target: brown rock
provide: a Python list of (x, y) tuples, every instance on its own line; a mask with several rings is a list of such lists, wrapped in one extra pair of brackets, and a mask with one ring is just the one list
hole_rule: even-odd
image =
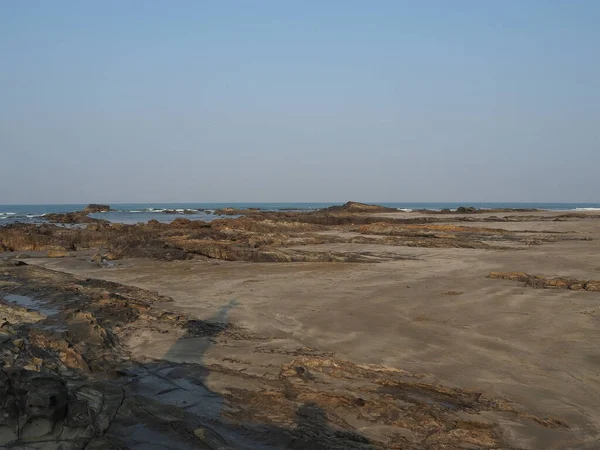
[(108, 224), (109, 222), (105, 220), (101, 219), (96, 219), (88, 216), (88, 213), (83, 211), (75, 211), (77, 212), (61, 213), (57, 213), (47, 214), (43, 217), (50, 222), (56, 223), (71, 224), (99, 223), (103, 223)]
[(47, 256), (50, 258), (62, 258), (68, 256), (68, 254), (65, 250), (59, 249), (52, 249), (47, 252)]
[(350, 201), (340, 206), (332, 206), (324, 209), (323, 211), (328, 212), (338, 212), (361, 213), (367, 213), (390, 212), (398, 212), (398, 209), (386, 207), (378, 205), (373, 205)]
[(477, 211), (477, 209), (473, 207), (468, 207), (460, 206), (462, 207), (458, 207), (456, 211), (458, 213), (464, 214), (465, 213), (476, 213)]
[(600, 281), (596, 280), (589, 280), (585, 285), (585, 290), (588, 291), (600, 292)]
[(190, 224), (191, 224), (192, 221), (190, 219), (184, 218), (175, 218), (171, 223), (172, 226), (180, 227), (181, 226), (186, 226)]
[(102, 212), (106, 212), (110, 211), (110, 207), (109, 205), (97, 204), (88, 204), (83, 210), (83, 212), (87, 214), (92, 213)]
[(557, 277), (549, 279), (542, 276), (537, 276), (531, 275), (521, 272), (490, 272), (487, 278), (496, 279), (505, 279), (509, 280), (522, 281), (528, 286), (536, 288), (553, 289), (568, 289), (574, 291), (585, 289), (587, 291), (600, 292), (600, 281), (596, 280), (590, 280), (586, 282), (578, 279)]
[(556, 278), (552, 279), (549, 279), (545, 281), (544, 288), (559, 289), (564, 289), (568, 288), (570, 283), (564, 279), (560, 278)]
[(487, 278), (494, 279), (498, 279), (524, 281), (528, 279), (529, 275), (524, 272), (490, 272)]

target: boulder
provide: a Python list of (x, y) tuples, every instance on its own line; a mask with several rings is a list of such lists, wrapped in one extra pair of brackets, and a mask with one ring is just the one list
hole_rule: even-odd
[(105, 385), (85, 384), (81, 387), (77, 387), (82, 381), (71, 386), (56, 373), (42, 373), (28, 370), (16, 369), (8, 375), (0, 370), (0, 440), (0, 448), (71, 449), (83, 449), (87, 441), (96, 436), (101, 436), (106, 432), (111, 419), (116, 413), (123, 400), (122, 390)]

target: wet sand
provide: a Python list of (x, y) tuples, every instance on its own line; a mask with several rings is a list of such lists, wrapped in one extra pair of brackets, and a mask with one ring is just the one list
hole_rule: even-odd
[[(501, 423), (505, 441), (515, 448), (597, 448), (600, 444), (600, 292), (534, 289), (513, 281), (487, 279), (489, 271), (521, 271), (544, 276), (569, 276), (581, 279), (600, 279), (600, 221), (579, 219), (556, 221), (494, 222), (493, 227), (536, 234), (542, 231), (567, 232), (573, 239), (528, 246), (522, 250), (499, 250), (456, 248), (425, 248), (342, 242), (300, 247), (304, 250), (348, 252), (366, 252), (377, 255), (396, 255), (405, 258), (375, 263), (257, 263), (202, 260), (163, 262), (138, 259), (125, 260), (113, 268), (100, 268), (81, 258), (30, 259), (26, 262), (79, 276), (102, 279), (159, 292), (175, 299), (169, 308), (204, 320), (212, 317), (225, 305), (230, 305), (227, 320), (260, 338), (212, 343), (199, 351), (200, 341), (191, 340), (178, 344), (180, 336), (145, 332), (131, 338), (128, 344), (134, 356), (166, 359), (175, 362), (230, 365), (254, 373), (276, 373), (275, 366), (291, 361), (294, 350), (307, 348), (357, 364), (374, 364), (418, 374), (427, 382), (482, 392), (514, 402), (532, 415), (554, 418), (567, 424), (569, 428), (545, 428), (532, 421), (518, 424), (494, 416)], [(216, 393), (229, 389), (227, 378), (209, 374), (205, 384)], [(382, 434), (376, 425), (359, 430), (366, 436)], [(385, 213), (386, 217), (415, 217), (407, 213)], [(520, 215), (548, 217), (550, 213), (524, 213)]]

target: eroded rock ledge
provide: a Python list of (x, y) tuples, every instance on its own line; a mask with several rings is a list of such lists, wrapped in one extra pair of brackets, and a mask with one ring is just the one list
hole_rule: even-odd
[(593, 292), (600, 292), (600, 280), (586, 280), (569, 277), (558, 277), (548, 278), (538, 275), (533, 275), (523, 272), (490, 272), (487, 278), (494, 279), (501, 279), (522, 282), (526, 286), (543, 289), (566, 289), (576, 291), (583, 290)]
[[(397, 255), (383, 251), (369, 252), (348, 250), (340, 251), (334, 247), (339, 244), (366, 244), (373, 246), (444, 248), (467, 248), (491, 250), (526, 249), (530, 246), (566, 240), (586, 240), (591, 238), (585, 235), (552, 231), (514, 230), (484, 226), (491, 222), (528, 221), (527, 216), (508, 216), (504, 218), (464, 216), (452, 217), (383, 217), (372, 213), (371, 205), (351, 204), (334, 211), (299, 212), (255, 212), (245, 217), (222, 219), (207, 222), (180, 217), (167, 224), (152, 220), (146, 224), (124, 225), (91, 218), (82, 212), (63, 214), (55, 220), (71, 223), (81, 223), (80, 227), (66, 227), (50, 224), (16, 224), (0, 227), (0, 252), (43, 252), (52, 257), (64, 257), (78, 251), (96, 251), (98, 261), (136, 257), (167, 260), (179, 260), (191, 258), (195, 256), (235, 261), (268, 262), (375, 262), (393, 259), (406, 259), (406, 255)], [(545, 217), (537, 216), (530, 220), (543, 221)], [(563, 216), (550, 216), (554, 220)], [(569, 216), (568, 220), (581, 220)]]

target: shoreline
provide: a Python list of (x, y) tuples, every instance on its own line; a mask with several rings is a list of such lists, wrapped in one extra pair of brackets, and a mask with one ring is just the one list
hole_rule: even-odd
[[(203, 223), (181, 217), (171, 224), (123, 225), (96, 223), (73, 229), (59, 227), (26, 225), (0, 228), (0, 241), (13, 251), (4, 253), (0, 280), (0, 308), (16, 332), (0, 346), (25, 341), (11, 365), (64, 380), (62, 373), (32, 358), (43, 349), (48, 363), (65, 366), (78, 385), (94, 386), (106, 396), (116, 387), (126, 394), (105, 437), (127, 445), (130, 422), (142, 423), (148, 431), (136, 436), (143, 443), (162, 438), (192, 448), (218, 443), (226, 448), (294, 448), (311, 434), (326, 448), (452, 448), (594, 448), (600, 429), (600, 360), (597, 356), (600, 336), (597, 320), (600, 280), (600, 214), (537, 211), (532, 213), (418, 214), (403, 212), (376, 212), (357, 203), (346, 211), (302, 213), (255, 213)], [(23, 311), (10, 302), (10, 295), (28, 296), (57, 314), (32, 322), (35, 311)], [(181, 426), (166, 432), (165, 423), (141, 413), (138, 405), (178, 415)], [(46, 341), (31, 338), (48, 329), (68, 329), (68, 334), (44, 334)], [(65, 338), (81, 358), (57, 351)], [(203, 400), (190, 406), (181, 402), (193, 398)], [(166, 372), (173, 384), (155, 377)], [(94, 321), (89, 331), (80, 316)]]

